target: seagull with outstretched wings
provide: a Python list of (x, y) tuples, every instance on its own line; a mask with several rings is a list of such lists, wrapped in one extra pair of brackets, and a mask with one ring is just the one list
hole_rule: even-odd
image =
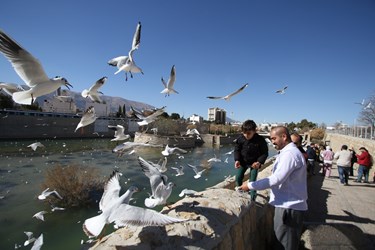
[(72, 87), (72, 86), (65, 78), (61, 77), (48, 78), (40, 62), (31, 54), (1, 30), (0, 31), (0, 52), (8, 59), (19, 77), (31, 88), (27, 90), (14, 92), (12, 95), (14, 101), (19, 104), (32, 105), (37, 97), (49, 94), (55, 91), (61, 86)]
[(117, 74), (124, 70), (126, 79), (125, 77), (126, 82), (128, 80), (127, 73), (128, 71), (132, 79), (133, 77), (133, 73), (139, 73), (143, 74), (143, 73), (142, 69), (137, 66), (134, 61), (133, 56), (133, 52), (139, 48), (141, 35), (141, 24), (142, 23), (138, 22), (133, 38), (131, 50), (128, 52), (128, 56), (120, 56), (112, 59), (108, 61), (109, 65), (117, 67), (119, 69), (113, 74)]
[(223, 99), (227, 101), (228, 101), (235, 95), (236, 95), (244, 90), (248, 85), (248, 83), (245, 84), (240, 88), (234, 92), (225, 96), (219, 97), (209, 96), (206, 98), (213, 99)]
[(99, 95), (100, 94), (104, 94), (98, 90), (103, 86), (107, 79), (107, 77), (103, 77), (98, 80), (88, 89), (84, 89), (81, 94), (83, 98), (90, 98), (93, 102), (102, 103), (102, 101)]
[(276, 93), (281, 94), (285, 94), (285, 92), (288, 87), (289, 86), (285, 86), (285, 87), (276, 91)]

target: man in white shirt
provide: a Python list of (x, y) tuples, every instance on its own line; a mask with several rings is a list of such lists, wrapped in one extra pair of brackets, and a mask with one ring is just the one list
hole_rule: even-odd
[(306, 162), (303, 155), (292, 141), (288, 129), (283, 126), (273, 127), (270, 133), (270, 137), (272, 142), (279, 153), (273, 166), (273, 172), (271, 176), (252, 182), (243, 183), (241, 189), (245, 191), (252, 190), (261, 190), (271, 188), (270, 199), (269, 203), (275, 207), (274, 224), (274, 230), (277, 240), (277, 244), (276, 249), (298, 249), (302, 230), (304, 212), (308, 209), (307, 204), (307, 179)]

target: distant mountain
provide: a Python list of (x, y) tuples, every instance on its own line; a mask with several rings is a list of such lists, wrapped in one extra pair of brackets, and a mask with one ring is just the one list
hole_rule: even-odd
[[(113, 97), (104, 95), (100, 97), (105, 103), (109, 105), (111, 114), (112, 113), (116, 113), (118, 110), (120, 105), (122, 108), (125, 104), (125, 108), (127, 112), (130, 108), (130, 105), (138, 110), (149, 109), (154, 109), (155, 107), (151, 105), (137, 101), (129, 100), (119, 97)], [(74, 102), (78, 109), (82, 111), (85, 110), (86, 105), (87, 101), (89, 103), (93, 102), (88, 98), (83, 98), (80, 93), (72, 91), (66, 90), (65, 89), (63, 95), (71, 96), (74, 100)], [(55, 94), (56, 93), (51, 93), (51, 94), (40, 97), (37, 100), (40, 106), (42, 106), (45, 99), (46, 100), (50, 100), (54, 98)]]

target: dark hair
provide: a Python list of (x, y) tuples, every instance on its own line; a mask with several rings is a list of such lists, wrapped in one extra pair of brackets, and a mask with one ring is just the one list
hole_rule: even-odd
[(297, 137), (298, 139), (298, 143), (302, 144), (303, 138), (298, 132), (294, 132), (290, 135), (292, 136), (292, 135)]
[(257, 126), (256, 127), (256, 123), (252, 120), (247, 120), (242, 124), (241, 128), (242, 132), (251, 131), (255, 131)]
[(343, 150), (347, 150), (348, 148), (348, 146), (346, 145), (342, 145), (341, 149)]
[(368, 150), (364, 147), (360, 147), (359, 150), (364, 150), (368, 152)]

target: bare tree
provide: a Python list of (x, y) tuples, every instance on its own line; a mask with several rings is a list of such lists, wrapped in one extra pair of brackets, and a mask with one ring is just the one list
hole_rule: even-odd
[(367, 125), (367, 124), (371, 125), (372, 128), (374, 128), (375, 118), (375, 94), (374, 94), (368, 98), (368, 102), (365, 102), (359, 116), (358, 120), (363, 123)]

